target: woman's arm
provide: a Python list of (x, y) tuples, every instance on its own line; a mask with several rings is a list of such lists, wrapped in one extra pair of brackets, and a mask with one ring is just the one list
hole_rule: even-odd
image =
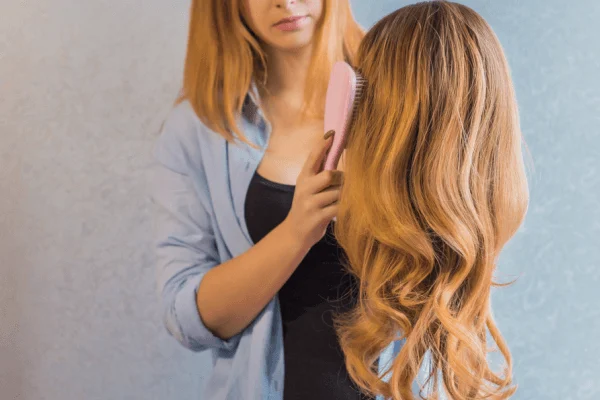
[(201, 156), (194, 145), (196, 134), (193, 119), (186, 115), (184, 108), (177, 108), (175, 113), (166, 121), (155, 150), (156, 163), (152, 180), (153, 200), (158, 207), (155, 212), (155, 251), (157, 255), (158, 288), (162, 297), (164, 321), (168, 330), (185, 347), (197, 351), (209, 348), (234, 348), (240, 332), (250, 324), (284, 284), (316, 241), (323, 237), (327, 226), (337, 211), (341, 180), (340, 172), (328, 171), (319, 172), (322, 161), (331, 143), (331, 138), (315, 148), (307, 160), (298, 180), (292, 207), (286, 219), (246, 252), (220, 264), (208, 205), (199, 198), (188, 175), (189, 169), (188, 160), (198, 160)]
[(235, 347), (240, 332), (251, 323), (277, 292), (299, 264), (310, 248), (309, 243), (300, 240), (295, 231), (287, 228), (287, 222), (282, 223), (245, 253), (221, 264), (215, 241), (210, 212), (204, 202), (199, 198), (189, 175), (189, 165), (187, 160), (200, 158), (194, 145), (197, 127), (193, 119), (184, 107), (178, 106), (166, 120), (154, 150), (155, 162), (152, 169), (151, 179), (155, 241), (154, 248), (157, 264), (157, 288), (160, 293), (165, 327), (184, 347), (196, 351), (212, 348), (230, 349)]
[(246, 328), (276, 294), (311, 248), (302, 242), (288, 227), (288, 222), (284, 221), (246, 252), (219, 265), (209, 214), (195, 194), (188, 177), (183, 171), (178, 171), (173, 167), (158, 163), (155, 167), (153, 176), (154, 202), (158, 207), (155, 211), (155, 230), (157, 237), (155, 250), (158, 256), (159, 274), (159, 289), (162, 294), (165, 323), (168, 330), (184, 346), (193, 350), (200, 350), (210, 347), (228, 348), (234, 345), (230, 340)]
[(280, 289), (303, 259), (310, 248), (303, 245), (287, 226), (285, 220), (246, 252), (214, 268), (207, 272), (199, 288), (197, 296), (198, 309), (206, 326), (219, 337), (223, 339), (229, 339), (237, 334), (247, 327)]
[(322, 162), (333, 140), (328, 139), (314, 147), (306, 161), (298, 178), (291, 208), (285, 220), (245, 253), (210, 270), (206, 275), (198, 291), (198, 308), (205, 324), (217, 335), (224, 339), (234, 336), (244, 329), (259, 313), (279, 290), (298, 266), (313, 245), (324, 236), (328, 224), (337, 212), (341, 181), (342, 177), (340, 171), (321, 171)]
[(159, 163), (155, 168), (153, 177), (155, 212), (155, 232), (157, 236), (155, 251), (158, 257), (159, 290), (162, 296), (164, 321), (168, 331), (185, 347), (195, 351), (211, 348), (232, 348), (236, 342), (232, 339), (249, 325), (276, 294), (299, 264), (310, 248), (295, 237), (293, 231), (283, 222), (247, 251), (239, 256), (219, 264), (209, 215), (194, 192), (187, 175)]

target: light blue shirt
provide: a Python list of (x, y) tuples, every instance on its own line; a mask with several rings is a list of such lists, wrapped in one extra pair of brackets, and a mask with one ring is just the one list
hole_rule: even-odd
[[(245, 196), (252, 176), (265, 152), (271, 132), (270, 126), (256, 105), (252, 90), (246, 98), (239, 122), (241, 128), (250, 141), (261, 146), (260, 150), (253, 149), (236, 139), (236, 144), (230, 144), (221, 136), (207, 128), (199, 119), (188, 102), (184, 101), (173, 108), (165, 122), (154, 150), (155, 162), (152, 177), (152, 197), (155, 204), (155, 249), (157, 260), (157, 286), (161, 299), (164, 323), (168, 331), (180, 344), (193, 351), (209, 351), (212, 356), (212, 369), (203, 372), (205, 385), (198, 399), (223, 400), (282, 400), (284, 369), (282, 323), (277, 295), (272, 299), (249, 326), (233, 338), (224, 341), (209, 331), (200, 318), (196, 301), (196, 291), (206, 272), (218, 265), (247, 251), (253, 244), (246, 226), (244, 214)], [(402, 344), (397, 341), (391, 343), (380, 356), (380, 372), (390, 363)]]

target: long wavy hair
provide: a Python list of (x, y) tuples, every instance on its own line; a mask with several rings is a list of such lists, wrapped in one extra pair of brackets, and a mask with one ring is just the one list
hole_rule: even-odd
[[(229, 142), (233, 142), (234, 136), (254, 148), (258, 147), (249, 141), (239, 128), (237, 119), (241, 112), (244, 100), (254, 80), (258, 88), (264, 87), (268, 78), (266, 54), (260, 41), (244, 21), (242, 14), (242, 0), (191, 0), (188, 43), (184, 71), (183, 87), (177, 102), (188, 100), (198, 116), (206, 126), (224, 137)], [(356, 53), (364, 32), (352, 15), (348, 0), (323, 0), (323, 11), (315, 32), (311, 62), (308, 73), (302, 112), (307, 116), (323, 117), (325, 92), (333, 63), (342, 59), (354, 65)]]
[[(427, 382), (432, 391), (423, 398), (437, 399), (443, 391), (453, 399), (506, 399), (515, 392), (510, 351), (493, 318), (490, 303), (491, 286), (501, 286), (492, 279), (500, 251), (517, 230), (526, 212), (529, 199), (516, 100), (508, 65), (498, 39), (482, 17), (466, 6), (444, 1), (432, 1), (407, 6), (383, 18), (366, 35), (358, 50), (357, 68), (366, 80), (363, 96), (352, 124), (345, 157), (345, 176), (334, 235), (344, 251), (346, 265), (359, 282), (358, 301), (353, 310), (337, 317), (336, 326), (350, 375), (363, 391), (399, 400), (413, 399), (411, 385), (423, 363), (427, 352), (432, 356)], [(379, 376), (376, 367), (379, 353), (394, 340), (405, 339), (405, 343), (389, 369)], [(487, 330), (506, 362), (503, 373), (493, 371), (488, 363)]]

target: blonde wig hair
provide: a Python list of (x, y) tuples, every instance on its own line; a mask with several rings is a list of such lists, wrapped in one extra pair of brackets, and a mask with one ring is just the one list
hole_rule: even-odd
[[(435, 389), (426, 398), (437, 399), (442, 391), (454, 399), (506, 399), (514, 393), (511, 353), (494, 320), (490, 305), (490, 295), (494, 273), (500, 251), (517, 230), (525, 216), (529, 197), (521, 147), (522, 143), (517, 106), (508, 65), (497, 37), (481, 16), (466, 6), (444, 1), (432, 1), (407, 6), (383, 18), (366, 35), (359, 48), (356, 67), (366, 80), (366, 87), (351, 129), (345, 157), (345, 176), (334, 234), (344, 251), (347, 267), (359, 280), (358, 303), (350, 313), (338, 316), (337, 328), (350, 376), (365, 392), (399, 400), (412, 400), (411, 386), (427, 353), (432, 354), (427, 383)], [(377, 374), (376, 361), (381, 352), (392, 340), (407, 340), (385, 375), (391, 377), (387, 381)], [(487, 331), (507, 363), (503, 373), (493, 372), (486, 359), (489, 351)]]
[[(205, 125), (231, 142), (235, 135), (243, 142), (254, 148), (258, 147), (249, 142), (238, 126), (238, 117), (241, 112), (244, 100), (254, 81), (259, 88), (264, 87), (268, 76), (266, 55), (257, 36), (249, 29), (242, 16), (242, 0), (192, 0), (190, 12), (190, 22), (187, 53), (184, 70), (183, 90), (178, 101), (187, 99)], [(353, 18), (348, 0), (323, 0), (323, 11), (315, 33), (312, 55), (305, 91), (303, 111), (305, 115), (322, 117), (324, 109), (324, 99), (332, 64), (343, 59), (354, 65), (356, 51), (365, 32)]]

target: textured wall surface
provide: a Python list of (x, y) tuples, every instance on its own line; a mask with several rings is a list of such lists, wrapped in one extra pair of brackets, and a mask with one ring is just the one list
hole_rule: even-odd
[[(178, 90), (185, 48), (188, 1), (144, 1), (2, 0), (0, 10), (0, 398), (27, 400), (197, 399), (206, 357), (186, 351), (165, 333), (159, 319), (149, 235), (150, 227), (145, 175), (156, 133)], [(530, 174), (531, 204), (526, 223), (503, 255), (498, 280), (520, 279), (511, 287), (494, 291), (493, 301), (496, 318), (512, 350), (519, 389), (515, 399), (600, 399), (600, 254), (600, 23), (600, 2), (593, 0), (479, 0), (464, 1), (488, 19), (502, 41), (511, 65), (520, 106), (522, 126), (535, 165)], [(408, 1), (353, 1), (355, 15), (365, 27)]]

